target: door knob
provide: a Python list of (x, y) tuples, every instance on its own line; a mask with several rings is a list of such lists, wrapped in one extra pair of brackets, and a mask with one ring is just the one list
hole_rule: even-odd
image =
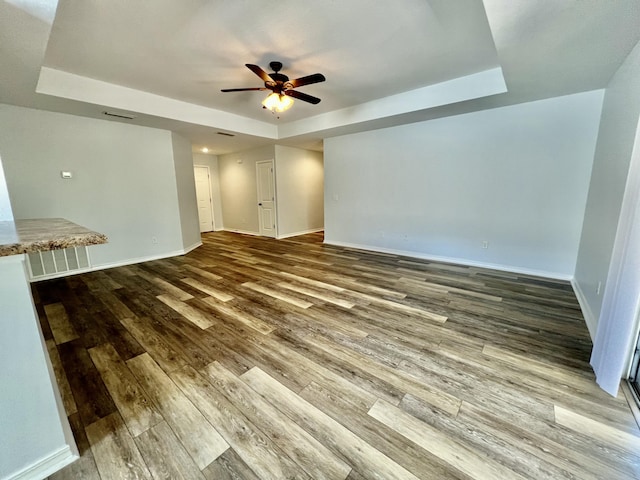
[(262, 206), (262, 203), (258, 203), (259, 206)]

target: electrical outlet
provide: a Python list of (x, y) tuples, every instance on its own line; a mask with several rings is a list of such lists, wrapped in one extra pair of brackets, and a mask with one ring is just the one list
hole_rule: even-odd
[(485, 240), (485, 241), (482, 242), (482, 248), (484, 249), (488, 249), (489, 243), (489, 242)]

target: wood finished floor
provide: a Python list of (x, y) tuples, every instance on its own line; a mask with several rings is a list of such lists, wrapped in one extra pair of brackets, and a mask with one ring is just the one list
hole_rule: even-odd
[(623, 396), (613, 399), (598, 389), (588, 363), (591, 345), (575, 296), (567, 283), (323, 245), (320, 233), (280, 241), (221, 232), (203, 235), (204, 245), (187, 255), (34, 284), (34, 295), (46, 344), (82, 458), (50, 479), (285, 479), (640, 479), (640, 434)]

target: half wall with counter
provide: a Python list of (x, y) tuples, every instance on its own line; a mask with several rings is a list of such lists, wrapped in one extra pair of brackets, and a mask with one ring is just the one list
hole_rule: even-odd
[(35, 252), (67, 248), (71, 246), (94, 245), (108, 242), (105, 236), (63, 219), (6, 220), (7, 216), (3, 216), (4, 221), (0, 221), (0, 344), (0, 384), (3, 389), (0, 401), (0, 479), (42, 479), (77, 459), (78, 453), (61, 400), (54, 373), (40, 327), (31, 292), (26, 265), (26, 254)]

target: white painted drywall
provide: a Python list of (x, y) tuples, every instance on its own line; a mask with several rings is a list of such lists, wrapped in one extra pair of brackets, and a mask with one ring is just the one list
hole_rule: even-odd
[(275, 149), (276, 167), (276, 183), (278, 207), (277, 211), (278, 223), (278, 237), (281, 238), (323, 229), (324, 224), (324, 200), (323, 183), (324, 173), (322, 153), (296, 148), (276, 145)]
[(2, 161), (0, 156), (0, 221), (11, 221), (14, 219), (8, 191), (6, 184), (6, 180), (4, 175), (4, 171), (2, 167)]
[[(612, 78), (606, 89), (584, 221), (576, 267), (574, 283), (593, 339), (597, 329), (614, 243), (634, 142), (640, 111), (640, 43), (632, 51), (623, 64)], [(598, 294), (598, 283), (602, 284)]]
[[(595, 91), (414, 124), (328, 139), (324, 143), (325, 191), (325, 241), (374, 249), (407, 252), (415, 256), (443, 258), (462, 263), (485, 265), (561, 278), (570, 278), (574, 271), (603, 97), (603, 91)], [(483, 240), (488, 242), (488, 249), (482, 249)]]
[(24, 255), (0, 257), (0, 327), (4, 333), (0, 336), (0, 383), (2, 390), (0, 403), (0, 478), (17, 478), (18, 474), (31, 470), (31, 474), (19, 478), (43, 478), (77, 458), (72, 438), (67, 439), (57, 403), (56, 396), (41, 334), (24, 265)]
[(257, 161), (272, 160), (275, 156), (275, 149), (273, 145), (231, 154), (222, 155), (218, 157), (222, 206), (222, 212), (225, 230), (259, 234), (257, 195), (256, 166)]
[[(171, 132), (107, 121), (0, 104), (0, 156), (3, 162), (15, 218), (62, 217), (107, 235), (109, 244), (90, 247), (93, 266), (127, 263), (183, 252), (182, 229), (176, 182), (176, 168), (187, 169), (192, 176), (192, 162), (180, 161), (175, 165)], [(72, 171), (73, 179), (61, 179), (61, 170)]]
[(179, 217), (181, 226), (182, 240), (182, 246), (185, 251), (191, 250), (202, 243), (200, 233), (195, 183), (191, 142), (187, 139), (172, 131), (171, 136), (173, 152), (173, 158), (179, 210)]
[(217, 231), (224, 229), (222, 209), (222, 203), (220, 191), (220, 180), (218, 158), (216, 155), (200, 153), (193, 153), (193, 162), (194, 166), (208, 166), (209, 168), (211, 195), (213, 205), (214, 225), (214, 230)]
[(621, 378), (625, 378), (636, 372), (630, 372), (632, 360), (638, 336), (640, 316), (640, 235), (640, 124), (636, 132), (631, 161), (608, 273), (607, 286), (604, 292), (601, 311), (593, 344), (593, 349), (590, 361), (596, 375), (597, 382), (602, 388), (613, 396), (618, 396)]
[[(41, 334), (24, 263), (24, 254), (0, 258), (0, 329), (3, 333), (0, 337), (0, 381), (2, 392), (0, 399), (0, 478), (12, 478), (26, 470), (33, 470), (31, 478), (35, 478), (38, 474), (45, 476), (54, 472), (76, 458), (77, 451), (68, 425), (67, 421), (54, 380), (54, 375), (45, 355), (44, 339)], [(0, 161), (0, 220), (12, 226), (13, 217), (2, 166)]]

